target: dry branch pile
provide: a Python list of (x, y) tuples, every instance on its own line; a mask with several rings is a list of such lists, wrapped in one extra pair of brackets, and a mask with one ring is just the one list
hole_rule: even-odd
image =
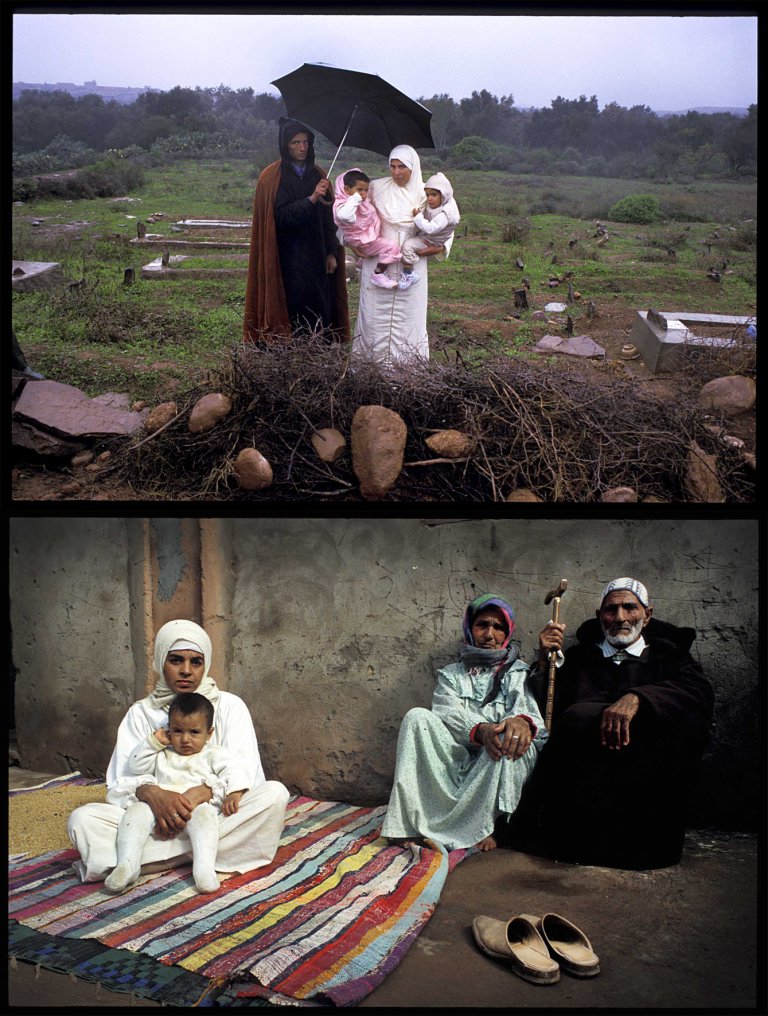
[[(320, 461), (309, 442), (314, 431), (331, 426), (348, 436), (354, 412), (362, 405), (382, 405), (400, 414), (408, 428), (404, 469), (386, 501), (502, 502), (514, 488), (528, 488), (548, 502), (596, 502), (610, 487), (634, 487), (641, 499), (649, 497), (671, 502), (691, 500), (686, 488), (687, 460), (692, 441), (712, 452), (694, 398), (661, 398), (607, 369), (588, 374), (562, 366), (556, 371), (518, 359), (499, 359), (476, 369), (457, 364), (418, 363), (397, 371), (350, 359), (343, 348), (312, 341), (301, 344), (233, 348), (225, 367), (177, 401), (180, 415), (165, 431), (116, 452), (113, 471), (146, 498), (270, 501), (361, 501), (349, 449), (331, 465)], [(274, 485), (261, 492), (241, 492), (233, 475), (232, 463), (239, 450), (255, 446), (272, 464)], [(425, 444), (428, 435), (446, 427), (464, 431), (477, 442), (469, 460), (423, 464), (434, 457)], [(210, 391), (222, 392), (232, 400), (231, 413), (207, 433), (189, 433), (188, 415), (197, 400)], [(728, 502), (753, 499), (753, 479), (744, 475), (739, 459), (718, 448), (718, 476)]]

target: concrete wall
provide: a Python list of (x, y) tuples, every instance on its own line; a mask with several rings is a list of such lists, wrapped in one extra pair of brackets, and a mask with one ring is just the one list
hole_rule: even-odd
[(266, 772), (302, 794), (369, 804), (387, 801), (399, 722), (408, 707), (430, 703), (435, 668), (453, 659), (465, 603), (479, 592), (496, 591), (514, 603), (524, 658), (534, 655), (538, 630), (550, 618), (543, 596), (562, 576), (569, 580), (561, 617), (572, 629), (594, 612), (601, 585), (620, 574), (634, 574), (648, 585), (658, 617), (698, 629), (695, 650), (717, 690), (717, 722), (695, 807), (697, 822), (752, 827), (760, 810), (754, 776), (761, 759), (757, 736), (757, 522), (750, 520), (467, 520), (274, 518), (268, 519), (199, 520), (200, 541), (190, 535), (188, 521), (119, 519), (14, 519), (11, 534), (11, 600), (18, 742), (23, 763), (37, 769), (104, 771), (120, 716), (146, 685), (149, 637), (179, 600), (215, 635), (215, 675), (221, 686), (242, 696), (252, 711)]

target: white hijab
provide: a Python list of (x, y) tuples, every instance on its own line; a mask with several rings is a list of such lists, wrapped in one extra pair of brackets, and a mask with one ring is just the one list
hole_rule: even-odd
[(448, 179), (442, 172), (438, 172), (429, 178), (425, 184), (425, 188), (437, 190), (442, 194), (442, 202), (439, 210), (445, 213), (450, 225), (455, 226), (460, 222), (460, 215), (459, 210), (453, 195), (453, 188)]
[(398, 160), (408, 167), (412, 172), (407, 185), (399, 186), (391, 176), (374, 180), (371, 186), (371, 197), (380, 216), (390, 224), (413, 226), (413, 208), (423, 209), (426, 205), (426, 199), (419, 155), (411, 146), (399, 145), (390, 152), (389, 161)]
[(175, 694), (168, 686), (164, 677), (163, 670), (166, 659), (171, 648), (177, 641), (183, 640), (199, 647), (205, 661), (205, 666), (202, 680), (196, 691), (208, 699), (215, 705), (219, 698), (220, 692), (215, 682), (208, 674), (212, 653), (212, 645), (206, 632), (198, 625), (188, 620), (178, 619), (170, 621), (161, 627), (156, 636), (154, 645), (153, 668), (158, 676), (154, 691), (143, 700), (151, 708), (161, 708), (166, 711)]

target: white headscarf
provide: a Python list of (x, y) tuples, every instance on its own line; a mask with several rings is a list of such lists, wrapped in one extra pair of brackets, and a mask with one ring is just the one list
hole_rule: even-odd
[(460, 215), (459, 210), (453, 195), (453, 188), (448, 179), (442, 172), (438, 172), (429, 178), (425, 184), (425, 189), (431, 189), (439, 191), (442, 196), (442, 201), (440, 210), (446, 214), (449, 224), (454, 226), (458, 224), (460, 220)]
[(398, 160), (411, 170), (411, 175), (407, 184), (401, 187), (390, 177), (377, 179), (372, 182), (370, 195), (380, 216), (391, 224), (413, 226), (413, 208), (424, 209), (426, 201), (419, 155), (411, 146), (399, 145), (390, 152), (389, 161)]
[(617, 590), (627, 590), (634, 594), (644, 608), (649, 606), (649, 598), (647, 590), (645, 586), (637, 580), (629, 577), (622, 577), (613, 580), (604, 587), (601, 594), (600, 601), (601, 607), (607, 595)]
[(155, 638), (153, 662), (153, 668), (158, 676), (154, 691), (144, 700), (148, 706), (166, 710), (175, 694), (168, 686), (164, 677), (163, 670), (166, 659), (172, 646), (181, 641), (197, 646), (204, 657), (205, 663), (203, 677), (196, 691), (208, 699), (215, 705), (218, 700), (220, 692), (215, 682), (209, 675), (209, 671), (212, 653), (212, 647), (209, 637), (203, 628), (193, 622), (182, 619), (176, 619), (168, 622), (160, 628)]

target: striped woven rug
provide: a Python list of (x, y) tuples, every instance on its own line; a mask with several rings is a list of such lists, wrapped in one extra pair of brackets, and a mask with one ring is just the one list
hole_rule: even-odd
[(227, 879), (215, 895), (199, 895), (192, 884), (191, 866), (145, 876), (129, 892), (115, 897), (105, 892), (102, 883), (80, 884), (72, 871), (73, 849), (35, 857), (10, 860), (9, 914), (20, 925), (55, 938), (95, 940), (112, 950), (122, 950), (205, 977), (217, 996), (214, 1005), (251, 1005), (266, 1002), (312, 1005), (354, 1005), (369, 994), (399, 963), (433, 913), (448, 873), (469, 852), (391, 845), (379, 837), (385, 807), (367, 808), (295, 796), (289, 802), (285, 827), (277, 854), (269, 866)]

